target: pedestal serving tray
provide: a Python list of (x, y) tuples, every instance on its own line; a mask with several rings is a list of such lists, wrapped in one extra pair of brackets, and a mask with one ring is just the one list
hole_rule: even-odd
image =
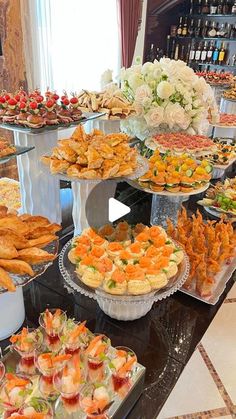
[[(145, 375), (146, 368), (137, 362), (137, 366), (132, 377), (132, 385), (129, 392), (125, 398), (121, 400), (117, 395), (114, 399), (114, 402), (110, 407), (107, 413), (109, 419), (125, 419), (141, 395), (143, 390)], [(18, 363), (20, 358), (18, 354), (14, 351), (8, 351), (6, 355), (0, 360), (5, 364), (6, 372), (15, 372)], [(54, 415), (55, 419), (63, 419), (70, 416), (62, 409), (57, 409), (57, 399), (53, 404), (55, 410)], [(33, 393), (33, 397), (42, 397), (37, 388), (38, 374), (33, 377), (34, 386)], [(78, 418), (82, 419), (86, 419), (88, 415), (81, 416), (81, 413), (78, 413)], [(77, 416), (75, 412), (72, 417), (76, 419)], [(5, 417), (0, 414), (0, 418), (2, 419)]]

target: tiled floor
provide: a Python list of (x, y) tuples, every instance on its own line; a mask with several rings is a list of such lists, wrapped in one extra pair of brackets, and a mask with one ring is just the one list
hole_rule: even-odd
[(224, 303), (217, 314), (198, 347), (192, 356), (157, 418), (158, 419), (186, 419), (231, 418), (236, 419), (236, 283), (229, 293)]

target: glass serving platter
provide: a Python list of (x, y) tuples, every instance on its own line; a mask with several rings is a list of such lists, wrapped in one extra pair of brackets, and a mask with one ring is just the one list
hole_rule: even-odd
[(79, 121), (74, 121), (70, 123), (59, 123), (55, 125), (47, 125), (39, 128), (35, 128), (23, 127), (25, 126), (18, 124), (2, 123), (1, 122), (0, 127), (8, 130), (20, 132), (28, 134), (39, 134), (54, 130), (61, 130), (76, 126), (83, 123), (83, 124), (87, 122), (88, 121), (99, 118), (106, 114), (103, 112), (98, 112), (94, 113), (90, 112), (86, 112), (81, 115), (81, 119), (77, 120)]
[[(33, 270), (35, 273), (35, 275), (31, 277), (31, 276), (27, 274), (23, 275), (11, 274), (10, 275), (13, 280), (16, 287), (21, 287), (26, 285), (36, 278), (37, 277), (43, 274), (50, 265), (52, 265), (53, 261), (51, 261), (40, 264), (31, 265)], [(58, 252), (59, 245), (59, 241), (55, 240), (42, 249), (56, 256)], [(6, 292), (8, 292), (8, 290), (1, 287), (0, 288), (0, 295)]]
[[(168, 297), (181, 288), (188, 277), (190, 268), (189, 260), (187, 255), (184, 250), (184, 258), (179, 267), (178, 273), (172, 278), (169, 281), (167, 285), (159, 290), (150, 292), (151, 293), (136, 296), (132, 295), (125, 295), (119, 296), (108, 294), (102, 288), (93, 289), (85, 285), (80, 279), (75, 270), (75, 266), (68, 260), (68, 253), (70, 250), (73, 238), (63, 247), (63, 248), (59, 256), (59, 269), (66, 283), (71, 289), (97, 301), (102, 310), (111, 317), (120, 320), (133, 320), (144, 316), (151, 308), (154, 302), (159, 301)], [(182, 248), (182, 246), (176, 243), (180, 247)]]
[(181, 197), (194, 195), (199, 194), (203, 192), (208, 189), (210, 184), (208, 183), (201, 187), (202, 188), (194, 189), (193, 191), (189, 192), (170, 192), (166, 190), (165, 190), (158, 192), (152, 191), (151, 189), (142, 187), (138, 182), (137, 180), (128, 180), (127, 183), (128, 183), (135, 188), (142, 191), (155, 195), (159, 195), (173, 197), (177, 196)]
[[(118, 419), (125, 418), (133, 407), (136, 402), (140, 396), (143, 390), (146, 369), (142, 364), (137, 363), (136, 367), (132, 376), (132, 380), (130, 390), (123, 400), (116, 395), (112, 404), (107, 412), (109, 419)], [(65, 410), (59, 398), (52, 404), (54, 412), (54, 419), (86, 419), (87, 415), (80, 412), (70, 414)], [(9, 350), (6, 354), (1, 360), (5, 366), (6, 372), (10, 372), (14, 373), (16, 371), (20, 358), (17, 352)], [(39, 375), (37, 374), (29, 378), (31, 378), (33, 382), (33, 391), (31, 395), (28, 400), (32, 397), (42, 397), (38, 387), (38, 381)], [(0, 413), (0, 418), (3, 419), (6, 417)]]
[(7, 162), (11, 159), (23, 154), (24, 154), (34, 149), (35, 148), (34, 146), (28, 147), (19, 146), (15, 145), (16, 151), (14, 153), (7, 155), (3, 157), (0, 157), (0, 164), (6, 163)]
[[(52, 174), (49, 172), (52, 176), (56, 176), (60, 178), (60, 180), (83, 183), (90, 183), (95, 184), (103, 181), (112, 180), (118, 182), (126, 181), (126, 179), (135, 179), (143, 175), (147, 172), (148, 168), (149, 167), (148, 162), (145, 158), (138, 154), (137, 159), (137, 166), (133, 173), (127, 176), (119, 177), (114, 177), (106, 179), (82, 179), (75, 177), (70, 177), (65, 174), (62, 173)], [(47, 170), (47, 166), (45, 166), (46, 168)]]

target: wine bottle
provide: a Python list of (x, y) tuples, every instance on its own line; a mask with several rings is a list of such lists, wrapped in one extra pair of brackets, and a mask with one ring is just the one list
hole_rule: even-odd
[(206, 20), (204, 25), (202, 29), (202, 37), (206, 37), (209, 29), (209, 24), (208, 20)]
[(196, 0), (196, 6), (194, 8), (194, 12), (197, 14), (201, 14), (202, 10), (202, 0)]
[(230, 36), (228, 36), (232, 39), (236, 39), (236, 23), (235, 25), (231, 27), (230, 34)]
[(182, 34), (181, 32), (182, 36), (187, 36), (188, 29), (187, 26), (187, 18), (185, 18), (184, 23), (182, 29)]
[(226, 54), (226, 49), (224, 43), (222, 42), (221, 48), (219, 52), (219, 55), (218, 60), (220, 65), (222, 65), (224, 63)]
[(193, 0), (190, 0), (189, 13), (189, 15), (192, 15), (194, 13), (194, 9)]
[(212, 63), (213, 57), (214, 47), (214, 43), (215, 42), (211, 41), (210, 46), (207, 52), (207, 61), (208, 63)]
[(207, 32), (208, 37), (216, 37), (217, 32), (216, 27), (216, 22), (213, 21), (210, 28), (209, 27), (208, 34)]
[(217, 12), (217, 0), (213, 0), (210, 5), (210, 14), (216, 14)]
[(236, 0), (235, 0), (233, 6), (232, 4), (231, 12), (232, 14), (236, 14)]
[(213, 57), (212, 60), (214, 64), (217, 64), (218, 63), (219, 53), (219, 49), (217, 43), (215, 49), (213, 53)]
[(205, 41), (203, 48), (201, 52), (201, 57), (200, 59), (202, 63), (205, 63), (207, 58), (207, 41)]
[(194, 19), (191, 19), (190, 25), (189, 25), (188, 30), (188, 34), (191, 38), (193, 36), (194, 32)]
[(174, 39), (172, 43), (170, 57), (172, 59), (174, 59), (175, 52), (176, 40)]
[(196, 54), (195, 42), (193, 42), (191, 46), (190, 52), (189, 55), (189, 62), (194, 62), (195, 60), (195, 52)]
[(201, 19), (198, 19), (197, 26), (196, 25), (194, 33), (195, 37), (200, 37), (201, 31)]
[(223, 14), (224, 0), (219, 0), (219, 3), (217, 9), (217, 14)]
[(202, 49), (202, 45), (203, 44), (199, 43), (198, 47), (195, 53), (195, 61), (198, 62), (199, 62), (201, 58)]
[(204, 0), (202, 8), (202, 14), (209, 14), (210, 12), (209, 0)]
[(183, 45), (181, 46), (180, 57), (179, 56), (180, 60), (184, 61), (185, 55), (185, 46)]
[(174, 55), (174, 60), (178, 60), (179, 56), (179, 44), (176, 44)]

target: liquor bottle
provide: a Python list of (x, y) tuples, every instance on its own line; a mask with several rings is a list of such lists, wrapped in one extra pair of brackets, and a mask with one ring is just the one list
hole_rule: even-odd
[(209, 0), (205, 0), (203, 1), (202, 12), (201, 10), (202, 14), (208, 14), (210, 13), (210, 9)]
[(236, 0), (235, 0), (233, 6), (232, 4), (231, 12), (232, 14), (236, 14)]
[(181, 49), (179, 59), (183, 61), (184, 61), (185, 55), (185, 46), (183, 45), (182, 44)]
[(187, 18), (185, 18), (184, 23), (182, 29), (182, 36), (187, 36), (188, 29), (187, 26)]
[(208, 63), (212, 63), (214, 48), (214, 43), (215, 42), (211, 41), (210, 46), (207, 52), (207, 61)]
[(179, 36), (183, 35), (182, 34), (183, 25), (182, 27), (183, 17), (180, 17), (179, 24), (177, 30), (177, 35)]
[(195, 61), (198, 62), (201, 60), (202, 46), (202, 45), (203, 44), (199, 43), (198, 47), (195, 53)]
[(232, 39), (236, 39), (236, 23), (235, 25), (231, 27), (230, 34), (230, 36), (228, 36)]
[(196, 0), (196, 5), (194, 7), (194, 13), (197, 14), (201, 14), (202, 10), (202, 0)]
[(225, 37), (227, 31), (224, 23), (223, 23), (219, 25), (219, 29), (217, 31), (217, 36), (220, 37)]
[(227, 14), (231, 13), (231, 0), (226, 0), (223, 6), (223, 14)]
[(176, 40), (174, 39), (172, 43), (170, 55), (171, 60), (172, 59), (174, 59), (175, 49), (176, 44)]
[(219, 55), (218, 60), (220, 65), (222, 65), (224, 63), (226, 55), (226, 49), (224, 43), (222, 43), (221, 48), (219, 52)]
[(206, 37), (209, 29), (209, 24), (208, 20), (206, 20), (204, 25), (202, 29), (202, 37)]
[(232, 29), (232, 25), (229, 23), (228, 23), (226, 28), (225, 37), (226, 38), (230, 38), (231, 31)]
[(174, 60), (178, 60), (179, 56), (179, 44), (176, 44), (174, 55)]
[(203, 48), (201, 52), (201, 56), (200, 61), (203, 63), (205, 63), (207, 58), (207, 40), (204, 44)]
[(217, 9), (217, 14), (223, 14), (223, 9), (225, 1), (226, 0), (219, 0), (219, 3)]
[(194, 35), (196, 37), (200, 37), (201, 31), (201, 19), (198, 19), (197, 24), (196, 28), (195, 26)]
[(188, 45), (187, 50), (186, 59), (186, 63), (189, 63), (190, 59), (191, 44), (191, 41)]
[(188, 34), (191, 38), (193, 36), (194, 32), (194, 19), (191, 19), (190, 25), (189, 25), (188, 30)]
[(213, 55), (212, 60), (213, 64), (217, 64), (218, 63), (219, 53), (219, 49), (217, 44), (216, 43), (215, 49), (213, 53)]
[(195, 42), (193, 42), (191, 46), (190, 52), (189, 55), (189, 61), (190, 63), (195, 61), (195, 52), (196, 54)]
[(150, 48), (149, 55), (149, 61), (152, 62), (156, 59), (156, 55), (154, 43), (153, 45), (152, 43)]
[(216, 37), (217, 32), (216, 27), (216, 22), (213, 21), (211, 25), (211, 27), (209, 27), (208, 34), (207, 32), (208, 37)]
[(171, 39), (170, 35), (167, 36), (167, 40), (166, 55), (168, 57), (170, 57), (170, 52), (171, 54), (170, 47)]
[(210, 14), (216, 14), (217, 12), (218, 7), (217, 6), (217, 0), (213, 0), (210, 5)]

